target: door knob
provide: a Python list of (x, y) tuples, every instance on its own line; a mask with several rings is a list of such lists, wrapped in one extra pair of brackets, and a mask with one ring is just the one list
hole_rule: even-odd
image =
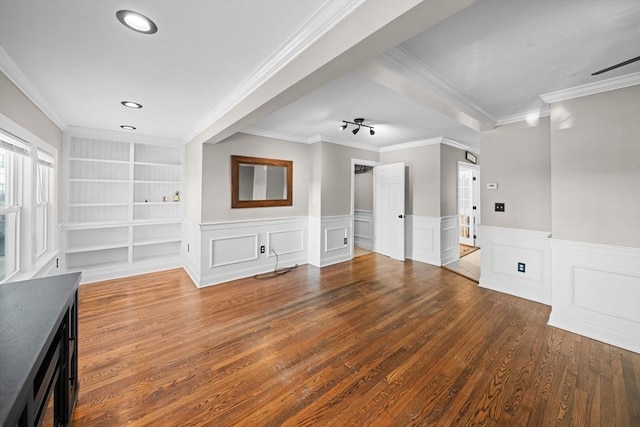
[(401, 214), (397, 217), (401, 219), (405, 216)]

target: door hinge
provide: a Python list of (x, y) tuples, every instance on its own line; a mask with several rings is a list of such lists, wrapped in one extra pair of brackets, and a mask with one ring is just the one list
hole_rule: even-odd
[(475, 181), (478, 179), (476, 177), (472, 177), (472, 180)]
[(477, 239), (477, 236), (475, 235), (473, 235), (473, 239)]
[(473, 210), (476, 210), (478, 208), (475, 206), (473, 206)]

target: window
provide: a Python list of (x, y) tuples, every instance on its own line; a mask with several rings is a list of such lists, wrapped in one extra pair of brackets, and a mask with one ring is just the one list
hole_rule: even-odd
[(22, 237), (21, 217), (23, 197), (23, 173), (24, 159), (29, 155), (28, 146), (4, 133), (0, 133), (0, 282), (5, 281), (18, 272), (20, 268), (20, 242)]
[(50, 208), (51, 196), (53, 192), (52, 186), (54, 181), (53, 176), (54, 156), (38, 149), (37, 156), (38, 161), (37, 166), (36, 193), (36, 256), (40, 256), (46, 252), (49, 248), (49, 240)]

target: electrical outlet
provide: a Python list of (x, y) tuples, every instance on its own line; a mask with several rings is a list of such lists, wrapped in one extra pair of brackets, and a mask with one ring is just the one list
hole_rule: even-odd
[(348, 240), (345, 236), (344, 241), (344, 245), (347, 245), (348, 241)]
[(266, 248), (263, 244), (261, 247), (260, 245), (260, 253), (263, 254), (265, 253)]
[(495, 212), (505, 212), (505, 203), (495, 203)]
[(518, 270), (518, 272), (525, 273), (526, 271), (526, 264), (521, 262), (518, 262), (517, 268)]

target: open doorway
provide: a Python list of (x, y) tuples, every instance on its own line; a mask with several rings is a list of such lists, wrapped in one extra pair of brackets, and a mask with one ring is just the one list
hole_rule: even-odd
[(446, 268), (477, 282), (479, 282), (480, 277), (481, 257), (481, 251), (478, 238), (477, 227), (480, 223), (480, 180), (479, 178), (480, 170), (479, 166), (463, 162), (458, 162), (458, 213), (459, 245), (459, 259), (446, 265)]
[(368, 254), (374, 252), (374, 220), (373, 207), (374, 187), (373, 168), (378, 165), (378, 162), (356, 159), (352, 159), (351, 164), (351, 213), (353, 220), (352, 226), (353, 234), (351, 241), (351, 258)]

